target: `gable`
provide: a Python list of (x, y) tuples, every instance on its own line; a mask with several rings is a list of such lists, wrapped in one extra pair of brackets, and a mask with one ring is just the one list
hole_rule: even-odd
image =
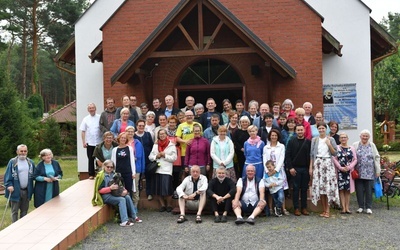
[[(270, 47), (262, 40), (255, 35), (251, 30), (218, 1), (181, 1), (168, 15), (120, 68), (115, 73), (111, 78), (111, 83), (120, 82), (125, 83), (134, 73), (140, 71), (140, 67), (147, 57), (152, 58), (157, 58), (181, 56), (199, 56), (223, 54), (246, 53), (256, 53), (262, 57), (266, 62), (270, 63), (275, 70), (284, 77), (288, 76), (295, 77), (296, 71)], [(177, 40), (183, 41), (178, 52), (173, 50)], [(227, 41), (223, 42), (224, 38), (224, 33), (229, 35), (231, 42)], [(186, 49), (182, 51), (182, 47)]]

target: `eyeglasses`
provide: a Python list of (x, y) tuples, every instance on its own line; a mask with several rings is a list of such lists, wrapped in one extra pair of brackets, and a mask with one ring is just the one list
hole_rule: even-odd
[(113, 169), (115, 167), (111, 166), (106, 166), (107, 169)]

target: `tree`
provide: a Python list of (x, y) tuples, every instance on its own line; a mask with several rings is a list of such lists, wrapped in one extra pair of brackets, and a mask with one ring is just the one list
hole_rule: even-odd
[(0, 162), (7, 162), (10, 158), (15, 156), (15, 151), (18, 144), (26, 144), (29, 149), (29, 153), (31, 156), (37, 154), (37, 144), (34, 138), (34, 122), (28, 115), (29, 112), (26, 105), (25, 101), (20, 99), (18, 93), (9, 81), (4, 69), (0, 67), (0, 146)]
[[(22, 58), (19, 67), (21, 68), (20, 72), (21, 86), (20, 90), (25, 98), (32, 94), (41, 93), (42, 87), (42, 76), (48, 74), (41, 74), (40, 69), (40, 53), (45, 50), (49, 52), (49, 58), (53, 58), (58, 49), (69, 39), (72, 34), (74, 29), (73, 25), (79, 17), (84, 9), (88, 7), (88, 0), (0, 0), (0, 21), (4, 20), (6, 22), (0, 22), (0, 31), (10, 37), (7, 41), (8, 49), (7, 59), (8, 71), (9, 75), (11, 73), (12, 53), (14, 46), (20, 46), (22, 50), (19, 56)], [(30, 79), (29, 84), (27, 79)]]
[[(375, 106), (375, 111), (379, 114), (389, 114), (389, 120), (400, 119), (400, 52), (383, 60), (376, 65), (374, 69), (374, 74), (375, 82), (374, 86)], [(381, 23), (382, 27), (386, 29), (392, 36), (398, 40), (400, 39), (400, 13), (389, 13), (388, 19), (384, 19)]]
[(398, 41), (400, 40), (400, 13), (395, 13), (389, 12), (388, 15), (388, 19), (384, 18), (382, 22), (381, 23), (388, 32)]

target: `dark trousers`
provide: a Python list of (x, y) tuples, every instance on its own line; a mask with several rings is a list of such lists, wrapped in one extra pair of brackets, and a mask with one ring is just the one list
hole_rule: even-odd
[(215, 198), (210, 198), (211, 205), (213, 213), (214, 212), (225, 212), (225, 211), (229, 212), (232, 207), (232, 198), (227, 199), (222, 202), (219, 204), (217, 204), (217, 202)]
[(295, 209), (299, 209), (299, 192), (301, 196), (301, 208), (303, 209), (307, 208), (307, 194), (308, 184), (310, 179), (309, 172), (307, 167), (303, 168), (294, 168), (297, 172), (295, 176), (291, 176), (291, 179), (293, 183), (293, 205)]
[(355, 182), (355, 189), (359, 208), (367, 209), (371, 209), (372, 207), (372, 191), (374, 183), (374, 180), (356, 179)]
[(95, 151), (95, 146), (93, 146), (87, 145), (87, 146), (86, 150), (87, 148), (88, 165), (89, 176), (95, 177), (96, 173), (95, 175), (95, 157), (93, 157), (94, 149)]

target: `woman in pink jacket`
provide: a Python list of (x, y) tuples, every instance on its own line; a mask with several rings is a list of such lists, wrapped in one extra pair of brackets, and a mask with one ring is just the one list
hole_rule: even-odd
[(342, 209), (341, 214), (351, 214), (351, 211), (349, 209), (350, 197), (350, 193), (355, 191), (354, 185), (354, 181), (351, 177), (350, 173), (354, 168), (357, 163), (357, 157), (355, 149), (347, 144), (348, 140), (348, 137), (346, 133), (340, 133), (339, 137), (340, 145), (337, 146), (337, 154), (334, 158), (334, 164), (337, 169), (338, 182), (339, 196)]

